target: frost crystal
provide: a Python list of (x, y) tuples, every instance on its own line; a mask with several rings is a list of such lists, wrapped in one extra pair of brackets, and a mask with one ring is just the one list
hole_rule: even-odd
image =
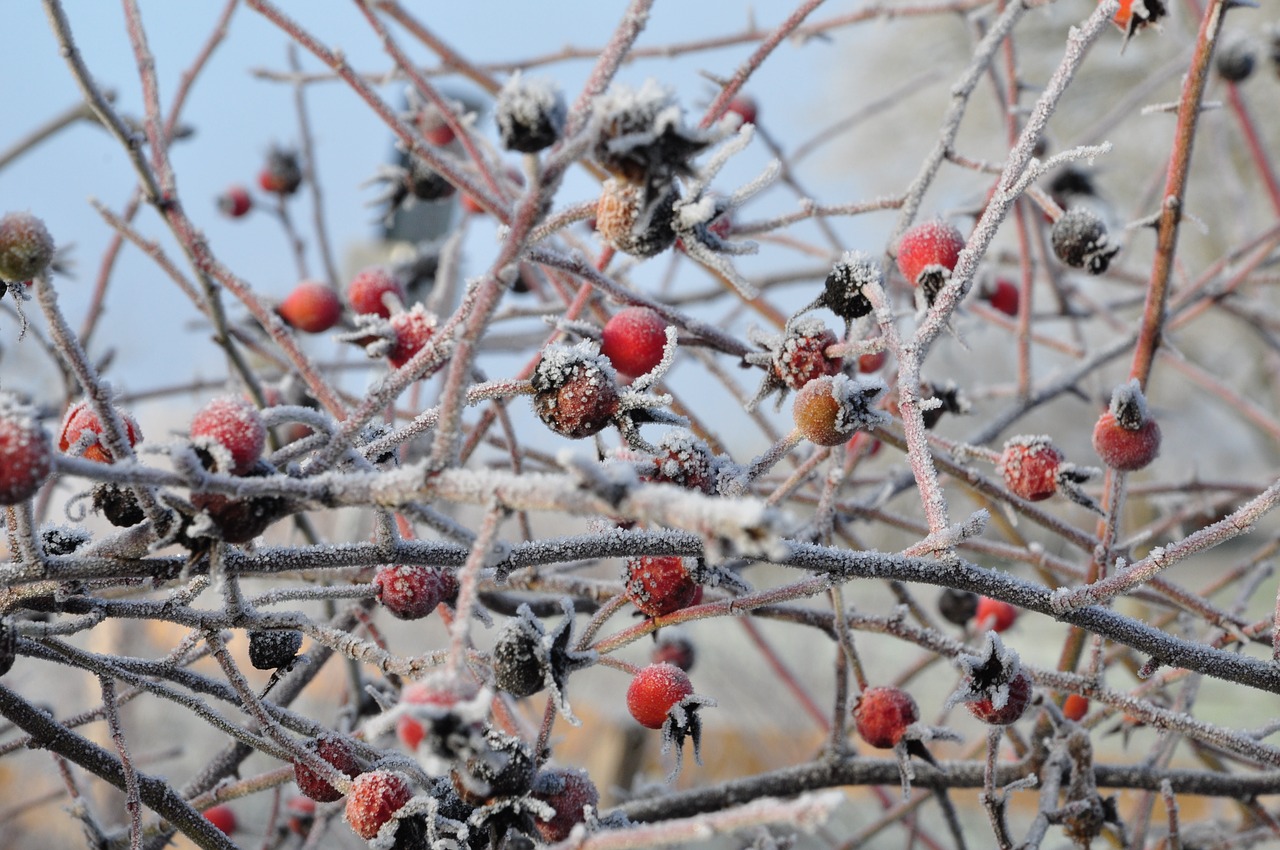
[(566, 107), (559, 89), (550, 81), (538, 79), (525, 79), (516, 71), (503, 87), (499, 94), (495, 108), (495, 119), (504, 144), (509, 149), (532, 154), (549, 147), (560, 138), (566, 118)]

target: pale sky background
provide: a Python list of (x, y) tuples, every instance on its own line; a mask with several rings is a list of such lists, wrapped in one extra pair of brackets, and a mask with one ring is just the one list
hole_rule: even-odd
[[(294, 144), (299, 136), (290, 86), (253, 78), (251, 68), (286, 69), (286, 36), (257, 13), (241, 6), (232, 19), (230, 32), (194, 89), (183, 116), (197, 134), (173, 148), (181, 198), (219, 257), (263, 293), (282, 297), (296, 280), (295, 266), (278, 226), (265, 215), (232, 222), (215, 211), (214, 197), (232, 182), (251, 184), (271, 143)], [(73, 243), (74, 279), (62, 279), (58, 287), (70, 320), (78, 327), (111, 232), (86, 202), (91, 196), (119, 211), (137, 182), (118, 143), (97, 126), (86, 122), (70, 128), (0, 171), (0, 209), (29, 210), (43, 218), (59, 244)], [(117, 351), (114, 378), (123, 391), (174, 383), (198, 374), (217, 379), (225, 369), (203, 332), (182, 327), (195, 313), (176, 287), (135, 250), (127, 248), (119, 262), (107, 315), (91, 352), (100, 357), (109, 345)], [(478, 62), (535, 56), (564, 46), (601, 46), (612, 32), (624, 2), (550, 2), (409, 3), (456, 49)], [(374, 189), (360, 186), (390, 154), (390, 134), (344, 84), (334, 82), (310, 87), (308, 99), (331, 239), (340, 261), (350, 244), (372, 237)], [(39, 2), (6, 4), (6, 68), (0, 81), (0, 151), (80, 98)], [(840, 65), (841, 51), (866, 28), (853, 28), (832, 41), (782, 45), (748, 87), (761, 104), (760, 123), (791, 148), (839, 116), (829, 112), (827, 83)], [(141, 93), (120, 5), (99, 0), (69, 0), (65, 5), (85, 60), (101, 84), (119, 91), (118, 108), (127, 115), (141, 115)], [(774, 27), (795, 7), (793, 0), (766, 0), (751, 5), (659, 0), (639, 44), (646, 47), (741, 30), (753, 14), (760, 27)], [(166, 103), (224, 4), (212, 0), (144, 2), (142, 10)], [(671, 59), (649, 60), (624, 68), (618, 79), (637, 85), (651, 75), (674, 90), (695, 120), (715, 89), (698, 71), (727, 76), (755, 47), (748, 44)], [(333, 1), (281, 3), (327, 44), (342, 48), (355, 68), (374, 72), (391, 64), (353, 4)], [(819, 155), (807, 161), (806, 181), (831, 203), (859, 197), (851, 169), (830, 173)], [(758, 140), (717, 181), (730, 190), (758, 173), (770, 157)], [(592, 63), (577, 59), (534, 71), (554, 79), (572, 100)], [(766, 209), (795, 209), (791, 194), (773, 188), (745, 216), (756, 219)], [(492, 240), (482, 229), (469, 244), (467, 273), (483, 269)], [(179, 255), (155, 213), (146, 209), (138, 218), (139, 229)], [(0, 373), (0, 383), (19, 390), (52, 376), (26, 369)], [(565, 204), (594, 196), (592, 184), (577, 174), (561, 193)], [(293, 217), (307, 235), (312, 213), (309, 195), (292, 202)], [(0, 316), (6, 358), (11, 358), (15, 325), (11, 316)], [(397, 28), (404, 49), (428, 64), (434, 58)], [(856, 4), (841, 1), (821, 8), (814, 19), (850, 11)], [(398, 103), (403, 83), (382, 87), (383, 96)], [(447, 90), (474, 91), (452, 78), (436, 81)], [(303, 52), (304, 69), (319, 71), (319, 62)], [(492, 137), (492, 116), (484, 115), (479, 126)], [(875, 93), (851, 95), (849, 110)], [(661, 257), (651, 264), (659, 274), (667, 265)], [(311, 255), (311, 273), (319, 275), (320, 263)]]

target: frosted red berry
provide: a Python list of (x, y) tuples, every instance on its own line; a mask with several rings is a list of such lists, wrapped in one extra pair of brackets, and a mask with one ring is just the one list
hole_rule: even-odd
[(909, 726), (920, 719), (919, 709), (914, 699), (904, 690), (894, 687), (872, 687), (866, 689), (856, 701), (853, 711), (856, 728), (861, 738), (874, 748), (890, 749), (898, 744)]
[[(457, 683), (447, 686), (437, 679), (429, 678), (404, 687), (399, 701), (407, 706), (419, 706), (427, 708), (429, 713), (444, 717), (457, 705), (475, 697), (474, 686), (464, 683)], [(397, 720), (396, 731), (399, 739), (410, 752), (415, 752), (430, 731), (419, 718), (404, 712)]]
[(974, 620), (977, 627), (990, 630), (998, 633), (1006, 630), (1012, 626), (1019, 616), (1019, 609), (1011, 604), (1004, 601), (980, 595), (974, 615)]
[(596, 434), (610, 424), (621, 408), (621, 400), (615, 374), (608, 360), (595, 353), (589, 345), (581, 344), (573, 347), (554, 344), (545, 349), (531, 376), (534, 409), (545, 424), (557, 433), (575, 440)]
[(667, 322), (651, 308), (640, 306), (624, 308), (609, 319), (602, 331), (601, 353), (608, 358), (618, 372), (632, 378), (647, 374), (661, 362), (665, 347)]
[(888, 357), (887, 351), (883, 351), (861, 355), (858, 360), (858, 369), (860, 373), (866, 374), (879, 371), (884, 365)]
[(356, 834), (367, 841), (377, 837), (379, 831), (412, 798), (412, 790), (405, 780), (396, 774), (385, 771), (373, 771), (362, 774), (355, 779), (345, 807), (346, 820)]
[(34, 495), (50, 474), (52, 467), (52, 444), (49, 436), (36, 419), (35, 412), (7, 395), (0, 397), (0, 504), (11, 505), (22, 502)]
[[(308, 743), (308, 748), (320, 758), (331, 765), (340, 773), (352, 778), (359, 776), (363, 769), (353, 749), (342, 738), (330, 735), (322, 735)], [(322, 777), (320, 773), (299, 760), (294, 762), (295, 781), (301, 793), (310, 799), (319, 802), (332, 802), (341, 798), (344, 794)]]
[(226, 835), (232, 835), (237, 829), (237, 819), (233, 810), (225, 804), (219, 804), (204, 810), (203, 815), (213, 826)]
[(725, 111), (739, 116), (742, 124), (755, 124), (758, 117), (758, 105), (755, 99), (749, 95), (740, 93), (731, 99), (726, 106)]
[(662, 728), (672, 708), (693, 694), (693, 686), (687, 674), (676, 666), (666, 663), (649, 665), (636, 674), (628, 688), (626, 698), (629, 711), (635, 720), (647, 728), (656, 729)]
[(1017, 316), (1019, 311), (1020, 291), (1016, 284), (1004, 279), (998, 279), (985, 297), (992, 308), (1011, 317)]
[(435, 317), (419, 304), (409, 310), (393, 315), (390, 319), (390, 324), (395, 336), (387, 356), (391, 365), (396, 368), (403, 366), (427, 344), (434, 333), (436, 325)]
[(658, 451), (654, 457), (652, 471), (646, 470), (640, 473), (641, 480), (664, 482), (711, 495), (717, 491), (717, 461), (705, 443), (685, 429), (674, 429), (665, 435), (657, 447)]
[(993, 699), (987, 698), (965, 702), (972, 715), (986, 723), (1000, 726), (1012, 724), (1022, 716), (1030, 701), (1032, 689), (1031, 681), (1025, 672), (1019, 671), (1007, 684), (1007, 697), (1003, 705), (997, 708)]
[(628, 559), (626, 563), (625, 584), (627, 596), (638, 609), (650, 617), (662, 616), (689, 606), (694, 600), (700, 588), (685, 566), (685, 559), (677, 556), (643, 556)]
[(264, 191), (285, 196), (294, 194), (300, 186), (303, 178), (301, 166), (294, 151), (280, 148), (274, 148), (268, 153), (266, 162), (258, 176), (258, 183)]
[(819, 321), (805, 320), (791, 324), (773, 354), (772, 368), (776, 377), (788, 387), (797, 391), (815, 379), (839, 373), (842, 367), (842, 360), (826, 356), (826, 349), (838, 342), (834, 333)]
[(347, 301), (353, 311), (362, 314), (375, 314), (388, 319), (391, 315), (392, 309), (387, 302), (389, 295), (402, 304), (406, 301), (405, 291), (401, 285), (385, 267), (371, 267), (362, 271), (353, 278), (347, 288)]
[(220, 447), (229, 454), (232, 474), (242, 475), (252, 469), (261, 456), (266, 443), (266, 427), (259, 411), (254, 405), (242, 397), (227, 395), (213, 399), (193, 416), (190, 431), (192, 440), (197, 447), (209, 449), (217, 462), (219, 458), (215, 447)]
[(1063, 703), (1062, 708), (1063, 715), (1067, 718), (1073, 721), (1080, 721), (1086, 714), (1089, 707), (1089, 699), (1078, 694), (1069, 694)]
[(252, 208), (252, 199), (247, 189), (240, 185), (232, 185), (217, 198), (217, 206), (222, 213), (232, 218), (240, 218), (247, 214)]
[(0, 280), (11, 282), (23, 282), (43, 273), (53, 260), (55, 245), (42, 220), (31, 213), (8, 213), (0, 219)]
[(424, 618), (434, 611), (438, 605), (456, 598), (458, 590), (456, 579), (452, 572), (429, 567), (410, 565), (384, 566), (378, 572), (373, 582), (377, 598), (388, 611), (399, 619), (412, 620)]
[[(82, 400), (71, 407), (64, 417), (60, 432), (58, 448), (65, 453), (73, 446), (78, 444), (86, 433), (91, 434), (93, 438), (83, 452), (83, 458), (102, 463), (112, 463), (113, 459), (99, 438), (103, 431), (103, 426), (94, 410), (87, 400)], [(134, 419), (127, 414), (117, 410), (117, 414), (124, 424), (126, 439), (130, 446), (136, 445), (142, 438), (141, 430)]]
[(336, 292), (329, 286), (316, 281), (303, 281), (296, 286), (277, 308), (277, 313), (290, 326), (308, 333), (321, 333), (330, 329), (339, 322), (342, 312), (342, 304)]
[(537, 819), (533, 824), (544, 842), (551, 843), (562, 841), (568, 837), (574, 826), (587, 820), (585, 810), (588, 806), (597, 811), (599, 804), (598, 790), (585, 771), (578, 769), (552, 769), (536, 776), (531, 796), (549, 805), (554, 811), (554, 815), (547, 820)]
[(1108, 410), (1101, 415), (1094, 427), (1092, 439), (1095, 450), (1099, 456), (1108, 466), (1121, 471), (1132, 471), (1144, 468), (1152, 462), (1159, 453), (1161, 438), (1160, 429), (1154, 419), (1148, 419), (1136, 429), (1129, 429), (1120, 425), (1112, 411)]
[(996, 469), (1003, 475), (1007, 489), (1018, 497), (1030, 501), (1039, 501), (1050, 498), (1056, 491), (1059, 470), (1064, 459), (1063, 455), (1045, 436), (1022, 436), (1013, 438), (1006, 442)]
[(966, 243), (964, 238), (956, 227), (942, 220), (932, 220), (915, 225), (903, 234), (898, 244), (897, 263), (899, 270), (911, 285), (921, 289), (930, 304), (949, 278)]

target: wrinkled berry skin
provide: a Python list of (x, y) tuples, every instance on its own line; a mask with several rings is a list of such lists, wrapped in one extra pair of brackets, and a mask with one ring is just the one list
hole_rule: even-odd
[(586, 817), (584, 809), (588, 806), (598, 810), (600, 794), (584, 770), (559, 769), (543, 772), (535, 779), (532, 796), (536, 799), (546, 803), (554, 809), (555, 815), (548, 820), (536, 820), (534, 826), (544, 842), (553, 843), (565, 840), (574, 826), (585, 821)]
[(625, 580), (626, 594), (635, 606), (649, 617), (663, 616), (690, 606), (700, 594), (701, 587), (693, 578), (685, 567), (683, 558), (676, 556), (644, 556), (628, 559), (626, 565)]
[(28, 213), (10, 213), (0, 218), (0, 280), (11, 282), (26, 281), (44, 272), (53, 259), (55, 248), (53, 240), (41, 219)]
[(372, 840), (387, 821), (391, 820), (412, 796), (412, 792), (406, 781), (398, 775), (385, 771), (374, 771), (362, 774), (355, 779), (345, 807), (346, 820), (356, 834), (366, 840)]
[(920, 719), (919, 709), (914, 699), (905, 691), (892, 687), (873, 687), (867, 689), (859, 696), (853, 711), (856, 727), (860, 736), (871, 746), (880, 749), (890, 749), (897, 745), (908, 727)]
[(1051, 497), (1057, 492), (1057, 475), (1064, 458), (1046, 437), (1018, 437), (1007, 441), (998, 464), (998, 471), (1003, 475), (1006, 486), (1010, 492), (1027, 501), (1041, 501)]
[(998, 710), (990, 698), (965, 703), (972, 715), (990, 725), (1004, 726), (1012, 724), (1022, 716), (1030, 701), (1032, 690), (1031, 681), (1025, 672), (1020, 671), (1008, 684), (1008, 699)]
[(11, 397), (0, 397), (0, 504), (11, 505), (25, 501), (37, 492), (52, 470), (52, 442), (47, 432), (40, 426), (33, 411), (17, 403)]
[(504, 627), (497, 640), (493, 652), (493, 670), (497, 687), (517, 698), (531, 696), (544, 688), (545, 682), (544, 670), (537, 653), (539, 638), (535, 633), (519, 627), (521, 622), (518, 617), (514, 622), (514, 627)]
[(274, 670), (289, 665), (295, 658), (304, 638), (300, 631), (289, 629), (273, 629), (271, 630), (254, 630), (249, 632), (249, 656), (251, 664), (258, 670)]
[(1068, 266), (1086, 270), (1091, 274), (1098, 275), (1104, 273), (1120, 248), (1110, 243), (1106, 226), (1096, 213), (1084, 206), (1076, 206), (1067, 210), (1054, 224), (1051, 230), (1051, 241), (1056, 256)]
[(428, 567), (409, 565), (385, 566), (378, 571), (373, 582), (378, 600), (393, 616), (403, 620), (416, 620), (428, 616), (443, 602), (450, 602), (455, 599), (458, 591), (456, 579), (452, 572)]
[(535, 411), (545, 424), (555, 432), (571, 439), (581, 439), (598, 433), (610, 424), (621, 407), (621, 400), (612, 369), (603, 369), (598, 357), (591, 356), (581, 349), (558, 346), (544, 352), (531, 377), (531, 385), (535, 392), (533, 401)]
[[(327, 735), (323, 735), (308, 743), (308, 748), (342, 774), (352, 778), (359, 776), (363, 769), (351, 747), (341, 738)], [(294, 765), (295, 781), (300, 791), (309, 799), (318, 802), (333, 802), (342, 798), (343, 793), (333, 786), (318, 773), (301, 761), (296, 761)]]

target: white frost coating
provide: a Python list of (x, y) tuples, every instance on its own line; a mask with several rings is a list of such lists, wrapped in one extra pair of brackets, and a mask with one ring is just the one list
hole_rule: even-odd
[(524, 78), (520, 71), (515, 71), (500, 90), (495, 108), (496, 118), (500, 124), (514, 120), (519, 123), (527, 125), (537, 122), (541, 116), (559, 112), (563, 123), (564, 104), (559, 88), (550, 80), (543, 78)]

